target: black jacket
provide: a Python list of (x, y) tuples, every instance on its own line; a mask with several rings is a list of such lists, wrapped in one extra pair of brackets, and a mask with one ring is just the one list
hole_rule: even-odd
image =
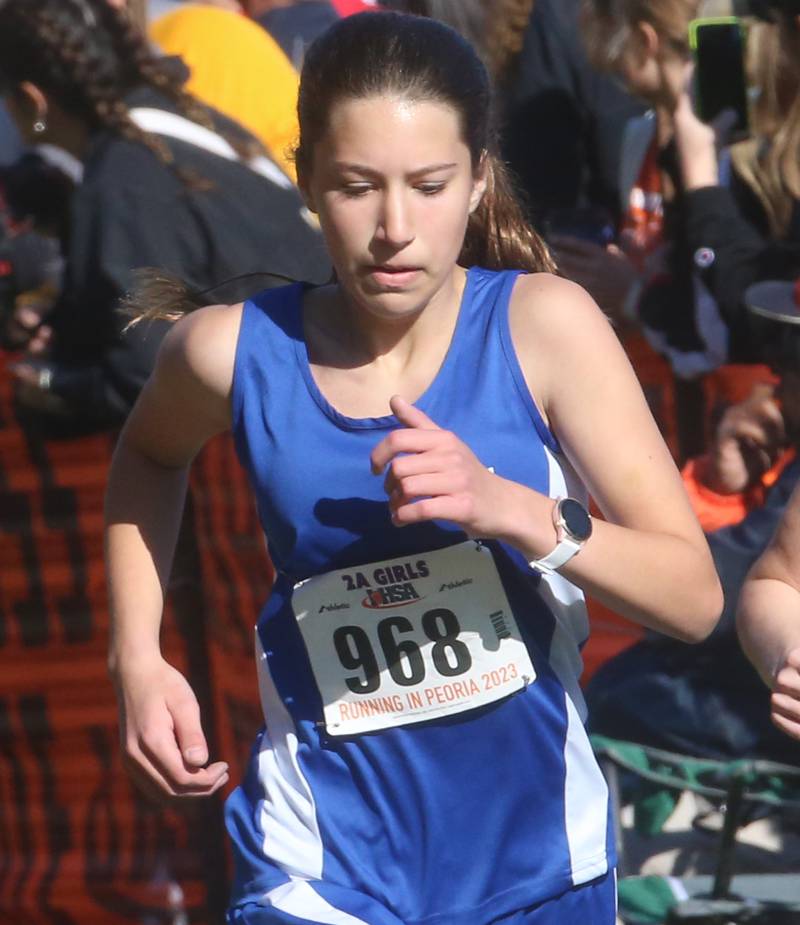
[(524, 37), (524, 45), (500, 94), (503, 116), (502, 153), (510, 164), (530, 202), (535, 219), (542, 220), (553, 210), (593, 204), (603, 206), (614, 216), (618, 215), (618, 174), (624, 126), (632, 116), (642, 113), (645, 108), (621, 89), (610, 77), (598, 73), (590, 66), (582, 41), (579, 19), (580, 0), (537, 0)]
[[(702, 188), (688, 193), (685, 198), (685, 228), (688, 250), (703, 281), (715, 298), (731, 334), (731, 359), (747, 362), (760, 361), (758, 338), (743, 299), (746, 288), (757, 281), (773, 279), (794, 280), (800, 273), (800, 204), (795, 202), (792, 220), (786, 236), (780, 240), (770, 238), (763, 212), (755, 197), (744, 183), (735, 179), (730, 189), (720, 186)], [(698, 266), (705, 261), (696, 259), (701, 254), (713, 254), (713, 260), (706, 266)]]
[[(162, 322), (142, 325), (123, 335), (124, 318), (117, 310), (120, 297), (130, 289), (136, 268), (157, 267), (171, 271), (196, 290), (205, 290), (239, 274), (271, 272), (295, 279), (323, 282), (331, 272), (320, 234), (301, 214), (302, 204), (298, 190), (279, 187), (242, 164), (222, 158), (192, 144), (162, 136), (177, 166), (207, 181), (207, 189), (188, 184), (144, 146), (104, 131), (93, 137), (82, 180), (73, 197), (66, 253), (67, 261), (64, 291), (53, 315), (55, 372), (51, 388), (68, 401), (81, 423), (102, 428), (122, 421), (152, 368), (158, 347), (168, 326)], [(263, 276), (209, 295), (208, 301), (234, 301), (266, 286)], [(133, 92), (127, 105), (169, 109), (167, 102), (149, 89)]]

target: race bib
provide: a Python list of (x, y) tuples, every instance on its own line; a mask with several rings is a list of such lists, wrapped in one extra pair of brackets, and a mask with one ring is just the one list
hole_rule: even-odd
[(475, 541), (466, 542), (408, 559), (394, 559), (317, 576), (295, 586), (292, 604), (324, 705), (324, 718), (328, 735), (342, 736), (388, 728), (459, 713), (502, 699), (531, 683), (537, 677), (499, 577), (491, 552)]

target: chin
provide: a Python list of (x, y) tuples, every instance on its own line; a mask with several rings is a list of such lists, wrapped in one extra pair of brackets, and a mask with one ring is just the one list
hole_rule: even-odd
[(420, 312), (430, 300), (430, 293), (417, 287), (409, 288), (376, 288), (360, 286), (354, 294), (359, 305), (371, 315), (388, 320), (395, 320), (414, 316)]

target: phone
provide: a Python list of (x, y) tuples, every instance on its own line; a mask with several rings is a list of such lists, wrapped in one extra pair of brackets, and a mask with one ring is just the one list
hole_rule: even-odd
[(745, 71), (745, 55), (746, 33), (739, 17), (720, 17), (693, 20), (689, 27), (690, 46), (695, 58), (694, 89), (698, 115), (703, 122), (710, 123), (724, 110), (732, 110), (737, 116), (731, 134), (740, 137), (747, 134), (749, 121), (747, 81)]

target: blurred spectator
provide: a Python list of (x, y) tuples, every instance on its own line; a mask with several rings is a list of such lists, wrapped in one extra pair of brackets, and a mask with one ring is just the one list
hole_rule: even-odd
[[(746, 361), (753, 360), (753, 338), (742, 298), (746, 288), (758, 279), (793, 279), (800, 270), (800, 67), (800, 1), (777, 0), (766, 3), (767, 8), (782, 11), (773, 24), (764, 24), (750, 31), (753, 82), (758, 95), (752, 114), (753, 138), (731, 146), (731, 176), (723, 182), (718, 164), (715, 133), (695, 116), (687, 89), (681, 94), (674, 116), (675, 139), (684, 197), (683, 232), (695, 269), (718, 304), (731, 334), (730, 355)], [(665, 316), (658, 318), (667, 338), (678, 339), (688, 320)]]
[(606, 226), (619, 216), (619, 166), (624, 126), (633, 115), (642, 113), (642, 106), (620, 88), (614, 80), (590, 67), (579, 31), (580, 0), (400, 0), (383, 0), (384, 6), (442, 20), (457, 30), (477, 47), (497, 82), (503, 156), (513, 169), (534, 220), (540, 227), (556, 230), (571, 229), (591, 218), (587, 206), (596, 207), (592, 220)]
[[(680, 191), (666, 158), (672, 136), (672, 114), (685, 81), (685, 69), (690, 58), (688, 24), (702, 9), (700, 0), (612, 0), (583, 0), (583, 33), (591, 62), (601, 70), (609, 71), (623, 79), (628, 89), (651, 107), (649, 111), (628, 121), (622, 134), (622, 155), (619, 167), (619, 208), (622, 215), (614, 242), (587, 234), (570, 233), (551, 236), (562, 272), (584, 285), (616, 324), (659, 425), (676, 459), (701, 452), (704, 437), (701, 413), (698, 421), (696, 387), (693, 378), (720, 363), (725, 357), (725, 331), (711, 301), (697, 291), (685, 240), (680, 232)], [(640, 323), (647, 325), (656, 310), (693, 314), (698, 299), (702, 309), (709, 309), (704, 341), (697, 335), (678, 346), (683, 364), (678, 371), (685, 378), (676, 380), (670, 365), (660, 354), (665, 345), (657, 339), (657, 353), (640, 332)]]
[[(743, 403), (730, 409), (719, 423), (708, 456), (684, 473), (707, 529), (722, 524), (707, 537), (724, 590), (725, 606), (720, 623), (708, 639), (690, 650), (654, 633), (607, 664), (596, 673), (587, 690), (591, 730), (680, 752), (714, 758), (762, 757), (794, 764), (800, 761), (800, 744), (783, 736), (770, 724), (771, 696), (736, 638), (736, 604), (748, 571), (768, 546), (800, 478), (800, 362), (800, 313), (792, 295), (792, 284), (769, 284), (766, 300), (758, 286), (748, 293), (750, 308), (772, 319), (760, 328), (760, 349), (778, 376), (777, 390), (762, 385)], [(770, 686), (775, 684), (774, 672), (765, 672), (766, 651), (797, 632), (791, 609), (782, 611), (782, 625), (762, 608), (746, 619), (745, 645)], [(777, 286), (782, 305), (777, 305), (772, 291)]]
[[(757, 200), (736, 172), (730, 190), (707, 188), (718, 181), (715, 133), (693, 116), (688, 90), (691, 67), (688, 27), (693, 18), (720, 11), (717, 3), (681, 0), (639, 2), (584, 0), (585, 32), (594, 63), (619, 74), (630, 89), (649, 103), (652, 111), (626, 126), (620, 184), (626, 213), (617, 246), (602, 246), (573, 237), (556, 240), (562, 270), (594, 293), (607, 313), (626, 331), (626, 345), (651, 401), (651, 405), (677, 457), (700, 453), (715, 409), (744, 391), (762, 374), (724, 365), (731, 359), (753, 361), (752, 351), (745, 351), (749, 335), (744, 325), (730, 331), (731, 303), (737, 303), (746, 284), (761, 275), (791, 274), (797, 264), (784, 258), (782, 269), (765, 259), (757, 270), (755, 234), (763, 250), (765, 243), (741, 214), (744, 202)], [(691, 161), (692, 178), (688, 188), (680, 160), (680, 148), (685, 148), (684, 166)], [(710, 237), (709, 222), (717, 229)]]
[(6, 301), (0, 308), (0, 348), (15, 349), (35, 341), (37, 328), (43, 315), (50, 309), (61, 287), (64, 263), (60, 243), (68, 234), (70, 200), (74, 190), (74, 182), (61, 169), (48, 163), (37, 154), (29, 153), (20, 158), (15, 164), (0, 169), (0, 187), (4, 192), (7, 212), (0, 220), (6, 237), (3, 248), (8, 265), (8, 288)]
[[(581, 38), (579, 26), (580, 0), (536, 0), (528, 22), (519, 35), (519, 54), (514, 54), (515, 44), (511, 44), (506, 60), (500, 59), (501, 102), (504, 106), (503, 150), (530, 201), (535, 219), (548, 222), (552, 231), (565, 230), (586, 219), (586, 206), (600, 207), (596, 215), (606, 214), (606, 222), (614, 223), (619, 217), (619, 182), (624, 126), (634, 115), (642, 114), (642, 106), (609, 77), (591, 68)], [(513, 30), (499, 28), (499, 21), (489, 27), (490, 38), (501, 51), (514, 39)], [(525, 7), (525, 2), (507, 3), (508, 8)]]
[[(148, 374), (164, 328), (156, 324), (126, 333), (116, 305), (130, 285), (134, 268), (154, 265), (173, 272), (202, 291), (238, 274), (267, 271), (299, 279), (324, 280), (329, 268), (316, 230), (307, 222), (297, 189), (265, 158), (250, 160), (260, 147), (238, 127), (211, 112), (185, 91), (182, 77), (170, 69), (170, 61), (153, 57), (144, 38), (123, 15), (102, 0), (45, 0), (33, 5), (24, 0), (9, 0), (0, 7), (0, 74), (10, 109), (25, 139), (58, 143), (83, 161), (86, 172), (71, 201), (65, 288), (48, 321), (50, 344), (46, 354), (28, 358), (16, 367), (24, 402), (66, 419), (69, 426), (106, 427), (120, 422)], [(239, 285), (240, 296), (264, 284), (251, 281)]]
[(271, 34), (297, 70), (301, 68), (306, 49), (311, 42), (339, 18), (339, 14), (328, 0), (249, 0), (248, 13)]
[(287, 175), (294, 181), (295, 173), (292, 152), (297, 139), (297, 122), (296, 111), (298, 78), (289, 61), (275, 41), (257, 24), (238, 14), (208, 6), (188, 3), (151, 22), (148, 32), (151, 38), (165, 54), (179, 56), (191, 72), (185, 89), (205, 103), (233, 119), (258, 138)]
[(21, 156), (23, 148), (21, 139), (17, 130), (6, 108), (0, 100), (0, 166), (6, 165), (14, 162)]

